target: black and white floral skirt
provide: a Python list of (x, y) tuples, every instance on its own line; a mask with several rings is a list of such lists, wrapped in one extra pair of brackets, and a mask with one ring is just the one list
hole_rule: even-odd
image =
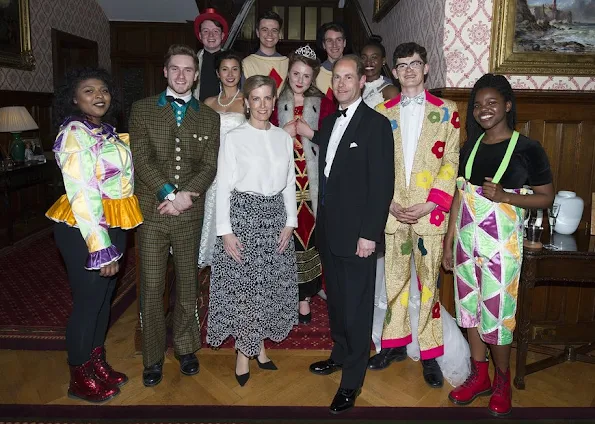
[(278, 238), (286, 222), (286, 213), (282, 195), (263, 196), (233, 191), (230, 201), (230, 216), (233, 233), (238, 237), (244, 248), (242, 252), (243, 260), (240, 265), (226, 253), (223, 247), (222, 237), (218, 237), (215, 246), (212, 267), (208, 316), (207, 343), (214, 347), (220, 346), (230, 335), (235, 339), (235, 347), (248, 357), (259, 354), (261, 341), (268, 338), (278, 343), (286, 338), (293, 326), (298, 324), (298, 292), (296, 259), (293, 238), (290, 238), (289, 246), (281, 253), (277, 252)]

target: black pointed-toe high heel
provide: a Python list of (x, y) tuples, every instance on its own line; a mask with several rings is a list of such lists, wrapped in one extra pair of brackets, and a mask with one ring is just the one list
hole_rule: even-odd
[(259, 367), (259, 368), (267, 370), (278, 370), (277, 366), (274, 364), (272, 360), (270, 360), (266, 362), (263, 363), (259, 361), (258, 357), (256, 357), (256, 361)]
[(236, 372), (235, 376), (237, 381), (242, 387), (246, 384), (250, 377), (250, 372), (247, 372), (247, 373), (240, 375), (239, 376)]

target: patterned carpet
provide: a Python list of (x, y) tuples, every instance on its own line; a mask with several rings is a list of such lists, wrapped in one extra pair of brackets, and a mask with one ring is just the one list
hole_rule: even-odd
[(0, 405), (0, 423), (25, 424), (154, 424), (297, 424), (337, 423), (354, 424), (420, 423), (425, 424), (449, 424), (494, 422), (500, 424), (547, 424), (582, 424), (593, 423), (595, 419), (593, 408), (515, 408), (510, 416), (505, 418), (495, 418), (489, 415), (486, 408), (417, 408), (357, 407), (347, 413), (337, 416), (331, 415), (326, 407), (254, 407), (232, 406), (98, 406), (31, 405)]
[[(65, 327), (72, 307), (70, 291), (64, 265), (53, 238), (51, 228), (16, 245), (0, 251), (0, 327), (0, 349), (50, 350), (65, 350)], [(135, 264), (134, 249), (129, 248), (124, 263), (112, 305), (111, 323), (115, 322), (134, 301), (136, 297), (135, 282)]]
[[(332, 348), (332, 341), (329, 328), (329, 323), (326, 302), (316, 295), (311, 301), (312, 321), (307, 325), (299, 324), (293, 328), (286, 339), (279, 343), (276, 343), (269, 340), (265, 340), (265, 347), (275, 349), (316, 349), (329, 350)], [(201, 313), (201, 335), (204, 346), (210, 346), (206, 343), (207, 321)], [(228, 338), (221, 346), (221, 348), (234, 348), (234, 341), (232, 338)]]

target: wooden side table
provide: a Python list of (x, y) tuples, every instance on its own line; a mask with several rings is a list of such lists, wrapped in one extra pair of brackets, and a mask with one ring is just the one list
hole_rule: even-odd
[[(588, 231), (570, 236), (554, 234), (554, 241), (563, 238), (566, 243), (562, 243), (562, 247), (569, 246), (571, 250), (549, 250), (544, 248), (537, 250), (524, 249), (523, 262), (518, 293), (516, 373), (513, 383), (517, 389), (525, 389), (524, 376), (566, 361), (579, 361), (595, 363), (595, 357), (588, 354), (595, 349), (595, 317), (591, 316), (590, 320), (567, 319), (556, 322), (532, 322), (531, 318), (533, 289), (538, 285), (565, 286), (575, 284), (585, 284), (589, 287), (595, 287), (595, 236), (589, 236)], [(533, 350), (550, 355), (550, 357), (530, 364), (526, 363), (529, 344)], [(590, 291), (589, 298), (581, 300), (595, 305), (595, 291)], [(551, 345), (564, 346), (563, 350), (550, 347)]]

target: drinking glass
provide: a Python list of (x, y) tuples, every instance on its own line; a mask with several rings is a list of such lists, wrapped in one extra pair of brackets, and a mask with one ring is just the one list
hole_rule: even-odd
[(553, 250), (559, 250), (559, 248), (554, 245), (554, 229), (556, 222), (557, 217), (560, 209), (560, 203), (554, 203), (548, 210), (548, 217), (550, 236), (550, 240), (548, 244), (543, 247)]

